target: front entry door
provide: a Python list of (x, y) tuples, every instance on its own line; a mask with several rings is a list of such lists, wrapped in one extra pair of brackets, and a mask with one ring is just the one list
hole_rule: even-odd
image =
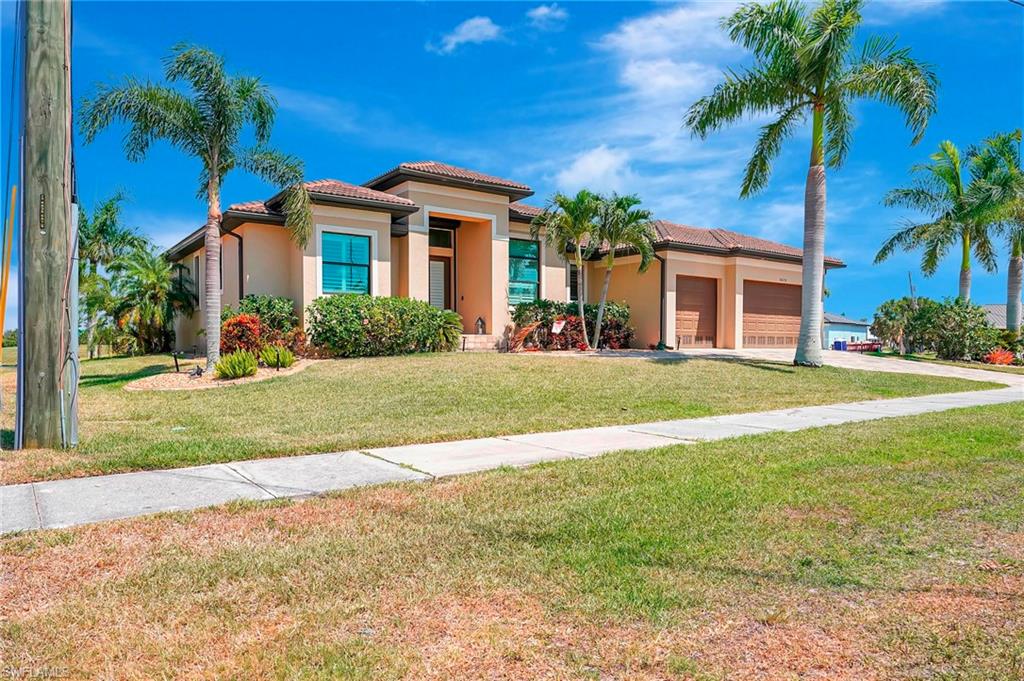
[(429, 263), (429, 301), (431, 305), (439, 309), (452, 309), (451, 298), (451, 258), (444, 256), (430, 256)]

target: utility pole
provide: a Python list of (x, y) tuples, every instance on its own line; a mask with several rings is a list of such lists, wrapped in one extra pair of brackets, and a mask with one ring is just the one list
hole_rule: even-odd
[(70, 350), (71, 329), (78, 323), (70, 296), (73, 181), (71, 158), (70, 37), (71, 25), (70, 0), (26, 0), (25, 5), (25, 65), (23, 99), (23, 179), (20, 263), (20, 316), (22, 320), (18, 373), (18, 425), (15, 446), (30, 448), (55, 448), (69, 445), (64, 375)]

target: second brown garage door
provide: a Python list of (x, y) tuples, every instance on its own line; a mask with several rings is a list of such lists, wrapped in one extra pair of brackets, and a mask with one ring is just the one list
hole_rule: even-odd
[(743, 292), (743, 347), (796, 347), (799, 332), (801, 309), (801, 286), (745, 280)]
[(717, 326), (717, 280), (712, 278), (678, 276), (676, 287), (676, 347), (715, 347)]

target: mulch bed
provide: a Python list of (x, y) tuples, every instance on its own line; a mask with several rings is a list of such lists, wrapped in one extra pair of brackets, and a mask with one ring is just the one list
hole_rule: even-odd
[(185, 367), (180, 373), (169, 372), (146, 377), (124, 384), (124, 389), (130, 391), (160, 391), (191, 390), (230, 387), (265, 380), (276, 377), (288, 376), (302, 371), (317, 361), (309, 359), (299, 359), (290, 368), (277, 370), (273, 368), (260, 367), (255, 375), (241, 378), (228, 380), (215, 378), (212, 372), (207, 372), (198, 377), (190, 375)]

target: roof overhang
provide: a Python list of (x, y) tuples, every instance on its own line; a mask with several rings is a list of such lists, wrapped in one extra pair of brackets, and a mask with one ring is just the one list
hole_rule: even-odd
[[(676, 252), (682, 252), (717, 256), (722, 257), (744, 257), (761, 260), (798, 264), (802, 264), (802, 257), (788, 254), (776, 254), (741, 248), (718, 248), (662, 241), (654, 244), (655, 253)], [(824, 265), (826, 269), (838, 269), (847, 267), (841, 261), (826, 259)], [(633, 255), (637, 254), (637, 250), (630, 248), (616, 249), (616, 257)], [(608, 251), (594, 251), (587, 260), (598, 261), (606, 255)]]
[[(319, 192), (311, 191), (310, 196), (313, 203), (325, 205), (345, 207), (389, 213), (395, 219), (414, 214), (420, 207), (412, 204), (408, 205), (386, 201), (354, 197), (348, 197)], [(282, 205), (287, 189), (279, 192), (266, 202), (268, 208), (275, 210)]]
[[(271, 214), (229, 210), (223, 213), (220, 230), (221, 235), (232, 231), (242, 224), (247, 223), (257, 223), (284, 226), (284, 220), (283, 216)], [(203, 247), (205, 239), (206, 226), (205, 224), (169, 248), (164, 253), (164, 257), (173, 262), (182, 258)]]
[(507, 196), (510, 201), (516, 201), (533, 195), (533, 191), (528, 189), (520, 189), (490, 182), (469, 180), (461, 178), (456, 178), (408, 168), (399, 167), (364, 184), (365, 187), (382, 191), (386, 190), (407, 181), (417, 181), (425, 183), (466, 189)]

